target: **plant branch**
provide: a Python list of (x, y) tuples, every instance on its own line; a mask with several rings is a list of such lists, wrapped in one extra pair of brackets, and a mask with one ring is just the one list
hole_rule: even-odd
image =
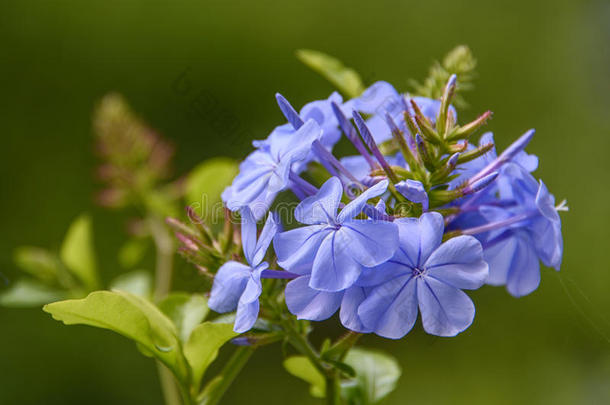
[(221, 399), (237, 376), (243, 368), (255, 350), (253, 347), (239, 347), (233, 354), (220, 373), (215, 379), (211, 381), (203, 392), (202, 397), (199, 402), (199, 405), (217, 405)]

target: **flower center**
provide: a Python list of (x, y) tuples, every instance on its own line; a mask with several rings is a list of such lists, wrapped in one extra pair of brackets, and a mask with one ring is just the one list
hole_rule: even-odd
[(412, 273), (414, 277), (422, 277), (425, 273), (425, 269), (421, 269), (417, 267), (415, 267), (412, 269)]

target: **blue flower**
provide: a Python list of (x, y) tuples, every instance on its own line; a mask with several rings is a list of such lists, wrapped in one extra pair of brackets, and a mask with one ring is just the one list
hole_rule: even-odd
[(231, 185), (222, 193), (222, 199), (230, 210), (236, 211), (247, 206), (254, 214), (257, 219), (263, 217), (279, 192), (287, 188), (290, 183), (290, 170), (294, 163), (306, 158), (310, 151), (312, 142), (319, 138), (322, 132), (318, 124), (312, 120), (305, 122), (295, 133), (277, 133), (271, 142), (265, 143), (247, 157), (240, 165), (240, 171)]
[(243, 251), (248, 265), (233, 261), (227, 262), (219, 269), (215, 277), (208, 305), (213, 310), (220, 313), (229, 312), (237, 309), (234, 327), (235, 332), (242, 333), (252, 328), (258, 316), (259, 308), (259, 297), (262, 291), (261, 278), (262, 272), (268, 268), (268, 263), (262, 261), (270, 244), (278, 229), (278, 224), (274, 218), (273, 214), (269, 214), (258, 241), (256, 237), (257, 231), (256, 221), (250, 209), (246, 207), (241, 210), (242, 222), (242, 237)]
[(368, 189), (344, 207), (341, 212), (337, 213), (343, 192), (340, 180), (332, 176), (320, 189), (317, 194), (303, 200), (297, 207), (294, 214), (297, 221), (310, 225), (277, 234), (274, 240), (274, 246), (279, 265), (290, 272), (303, 275), (312, 274), (308, 283), (311, 288), (321, 291), (332, 292), (344, 290), (353, 285), (364, 267), (375, 266), (389, 259), (398, 248), (397, 226), (390, 222), (367, 219), (352, 219), (360, 214), (368, 199), (381, 195), (387, 190), (388, 181), (384, 180)]
[(487, 220), (486, 224), (473, 228), (469, 232), (480, 230), (486, 231), (477, 235), (484, 245), (484, 255), (490, 266), (490, 275), (488, 283), (492, 285), (505, 285), (509, 293), (518, 298), (536, 290), (540, 282), (540, 260), (547, 266), (560, 270), (563, 251), (563, 242), (561, 230), (561, 222), (553, 196), (542, 181), (538, 182), (526, 171), (516, 165), (511, 165), (506, 168), (506, 174), (512, 180), (500, 186), (500, 197), (515, 200), (515, 205), (511, 207), (484, 206), (479, 209), (481, 215)]
[(366, 328), (383, 337), (395, 339), (401, 338), (411, 330), (416, 320), (419, 308), (424, 329), (428, 333), (440, 336), (453, 336), (465, 330), (473, 321), (475, 310), (473, 303), (461, 289), (476, 289), (483, 285), (488, 275), (488, 265), (483, 259), (482, 247), (478, 240), (470, 236), (459, 236), (442, 243), (444, 227), (443, 218), (439, 213), (424, 213), (420, 218), (403, 218), (395, 221), (399, 229), (400, 246), (395, 255), (387, 262), (374, 268), (365, 270), (357, 284), (362, 287), (373, 286), (357, 308), (358, 318)]

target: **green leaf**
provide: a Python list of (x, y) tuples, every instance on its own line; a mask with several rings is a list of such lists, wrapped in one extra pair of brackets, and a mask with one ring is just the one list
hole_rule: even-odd
[(341, 61), (333, 57), (318, 51), (302, 49), (296, 52), (297, 58), (302, 62), (313, 70), (317, 72), (327, 79), (345, 95), (351, 98), (357, 97), (361, 95), (365, 87), (360, 77), (356, 71), (343, 65)]
[(293, 356), (286, 359), (283, 363), (285, 369), (294, 376), (301, 379), (310, 384), (310, 394), (314, 397), (321, 398), (325, 397), (326, 383), (324, 377), (306, 356)]
[(125, 269), (129, 269), (140, 263), (146, 253), (149, 244), (148, 240), (140, 238), (131, 238), (124, 243), (120, 249), (118, 255), (119, 264)]
[(192, 386), (198, 388), (204, 373), (207, 368), (216, 357), (220, 348), (223, 345), (238, 334), (233, 331), (233, 326), (228, 324), (223, 324), (206, 322), (194, 328), (184, 348), (184, 354), (192, 370)]
[(109, 289), (112, 290), (118, 290), (123, 291), (146, 298), (150, 298), (152, 294), (152, 277), (149, 271), (142, 270), (138, 270), (123, 274), (122, 274), (114, 279), (110, 284)]
[(0, 293), (0, 305), (7, 307), (39, 307), (48, 303), (61, 300), (66, 298), (66, 292), (52, 288), (32, 279), (21, 279), (12, 284), (9, 288)]
[(208, 218), (215, 210), (219, 208), (220, 196), (222, 192), (232, 181), (238, 172), (238, 164), (234, 160), (226, 158), (214, 158), (205, 161), (193, 169), (188, 175), (185, 186), (186, 190), (185, 196), (186, 202), (189, 205), (204, 219)]
[(14, 261), (16, 265), (26, 272), (43, 281), (54, 281), (57, 277), (59, 266), (57, 256), (45, 249), (36, 247), (22, 246), (15, 249), (14, 254)]
[(88, 289), (92, 290), (96, 289), (99, 283), (97, 274), (95, 254), (93, 245), (92, 226), (90, 217), (86, 215), (80, 215), (71, 225), (62, 244), (60, 252), (60, 257), (63, 262), (70, 271), (81, 280)]
[(207, 304), (207, 300), (202, 294), (193, 294), (178, 292), (173, 292), (159, 304), (159, 308), (173, 321), (178, 331), (180, 339), (184, 342), (188, 341), (190, 335), (194, 328), (204, 320), (209, 311)]
[(135, 341), (144, 352), (153, 356), (166, 365), (183, 384), (189, 383), (189, 372), (174, 325), (163, 313), (150, 302), (142, 298), (124, 291), (95, 291), (83, 299), (62, 301), (43, 306), (43, 310), (51, 314), (53, 318), (67, 325), (79, 324), (92, 326), (113, 331)]
[(401, 370), (398, 364), (394, 358), (381, 352), (356, 347), (350, 350), (345, 359), (345, 363), (351, 366), (356, 372), (356, 379), (343, 385), (343, 394), (347, 397), (349, 404), (375, 404), (379, 402), (393, 391), (401, 374)]

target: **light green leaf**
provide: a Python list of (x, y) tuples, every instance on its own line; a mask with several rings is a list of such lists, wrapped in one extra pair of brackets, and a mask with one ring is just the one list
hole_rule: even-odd
[(43, 310), (51, 314), (53, 318), (67, 325), (79, 324), (92, 326), (113, 331), (122, 335), (136, 342), (143, 352), (149, 353), (166, 365), (182, 383), (189, 383), (189, 370), (181, 350), (181, 345), (174, 325), (163, 313), (150, 302), (138, 296), (122, 291), (97, 291), (90, 294), (84, 299), (62, 301), (43, 306)]
[(150, 298), (152, 294), (152, 277), (149, 271), (141, 270), (137, 270), (128, 273), (122, 274), (114, 279), (110, 284), (109, 290), (118, 290), (123, 291), (146, 298)]
[(306, 356), (293, 356), (284, 360), (283, 364), (285, 369), (294, 376), (301, 379), (310, 384), (310, 393), (313, 397), (322, 398), (325, 396), (326, 385), (324, 377)]
[(81, 280), (88, 289), (92, 290), (96, 289), (99, 283), (97, 274), (95, 254), (93, 245), (92, 226), (90, 217), (86, 215), (80, 215), (71, 225), (62, 244), (60, 252), (60, 257), (63, 262), (70, 271)]
[(48, 303), (61, 300), (66, 298), (65, 292), (45, 285), (35, 280), (29, 279), (21, 279), (12, 284), (9, 288), (0, 293), (0, 305), (7, 307), (39, 307)]
[(215, 210), (219, 208), (220, 196), (224, 189), (230, 184), (238, 172), (238, 164), (234, 160), (226, 158), (214, 158), (205, 161), (193, 169), (189, 174), (186, 180), (186, 203), (192, 207), (202, 218), (206, 219), (213, 214)]
[(379, 402), (394, 390), (396, 384), (401, 374), (401, 370), (398, 364), (394, 358), (384, 353), (356, 347), (350, 350), (345, 359), (345, 363), (351, 366), (356, 372), (356, 378), (350, 383), (345, 384), (343, 388), (343, 392), (350, 404), (375, 404)]
[(199, 387), (201, 380), (206, 369), (216, 357), (221, 346), (237, 335), (232, 329), (232, 325), (215, 323), (209, 322), (205, 322), (194, 329), (184, 347), (184, 354), (192, 370), (192, 386)]
[(14, 254), (14, 260), (17, 266), (23, 270), (39, 279), (46, 281), (54, 281), (57, 276), (59, 265), (57, 256), (45, 249), (36, 247), (22, 246), (15, 249)]
[(204, 320), (209, 311), (207, 304), (207, 300), (202, 294), (193, 294), (178, 292), (173, 292), (159, 304), (159, 308), (173, 321), (178, 331), (180, 339), (184, 342), (188, 341), (190, 335), (194, 328)]
[(118, 259), (121, 266), (126, 269), (130, 269), (139, 263), (143, 258), (146, 253), (149, 244), (148, 240), (140, 238), (131, 238), (124, 243), (120, 249), (118, 255)]
[(361, 95), (365, 87), (360, 77), (356, 71), (343, 65), (341, 61), (331, 56), (318, 51), (302, 49), (296, 53), (298, 59), (313, 70), (317, 72), (327, 79), (345, 95), (351, 98), (357, 97)]

